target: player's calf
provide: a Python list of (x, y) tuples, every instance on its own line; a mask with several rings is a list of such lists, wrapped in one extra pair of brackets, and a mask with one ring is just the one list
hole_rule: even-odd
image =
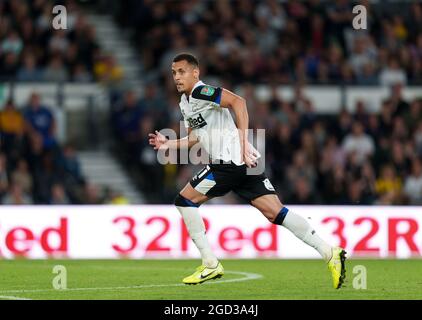
[(216, 268), (214, 267), (218, 264), (218, 260), (212, 251), (205, 234), (205, 227), (203, 219), (200, 215), (198, 210), (199, 204), (185, 198), (180, 194), (175, 197), (174, 203), (181, 214), (189, 234), (192, 240), (200, 252), (202, 259), (202, 264), (207, 267)]
[(275, 203), (273, 208), (268, 207), (268, 202), (265, 203), (259, 200), (264, 200), (259, 198), (258, 201), (252, 202), (267, 218), (271, 222), (278, 225), (281, 225), (289, 230), (297, 237), (307, 244), (316, 249), (328, 264), (328, 267), (332, 275), (333, 283), (334, 288), (340, 288), (345, 279), (345, 251), (341, 248), (334, 248), (321, 239), (309, 223), (301, 216), (291, 211), (287, 207), (283, 206), (278, 210), (277, 203)]

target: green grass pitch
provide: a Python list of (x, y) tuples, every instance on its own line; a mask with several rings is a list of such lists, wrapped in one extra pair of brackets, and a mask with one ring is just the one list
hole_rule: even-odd
[[(89, 299), (196, 300), (231, 299), (237, 300), (266, 299), (422, 299), (422, 260), (347, 260), (346, 265), (347, 269), (345, 286), (338, 290), (332, 289), (331, 276), (324, 262), (317, 260), (272, 260), (266, 259), (244, 260), (221, 260), (227, 272), (223, 278), (198, 285), (190, 286), (181, 283), (181, 279), (193, 272), (200, 260), (0, 260), (0, 299)], [(57, 275), (52, 272), (55, 265), (62, 265), (66, 267), (67, 277), (67, 290), (53, 290), (53, 280)], [(367, 290), (358, 290), (353, 288), (353, 278), (358, 275), (353, 273), (353, 268), (358, 265), (364, 266), (367, 271)]]

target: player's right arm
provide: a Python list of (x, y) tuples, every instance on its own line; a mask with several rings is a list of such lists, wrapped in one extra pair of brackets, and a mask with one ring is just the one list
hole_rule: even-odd
[(149, 133), (149, 144), (154, 147), (154, 150), (162, 149), (166, 150), (167, 149), (184, 149), (189, 148), (198, 143), (197, 138), (191, 133), (192, 129), (188, 127), (188, 134), (185, 138), (169, 140), (167, 138), (156, 130), (155, 133)]

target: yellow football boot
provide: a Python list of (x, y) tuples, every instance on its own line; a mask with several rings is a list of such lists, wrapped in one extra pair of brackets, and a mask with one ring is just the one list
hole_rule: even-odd
[(221, 263), (219, 261), (218, 264), (215, 268), (211, 268), (207, 267), (204, 265), (199, 266), (193, 274), (183, 279), (183, 283), (188, 284), (196, 284), (201, 283), (208, 280), (221, 278), (224, 274), (224, 269)]
[(337, 247), (332, 249), (332, 257), (329, 261), (328, 264), (328, 268), (332, 275), (333, 282), (333, 286), (335, 289), (339, 289), (342, 285), (344, 282), (346, 275), (345, 263), (346, 257), (346, 251), (339, 247)]

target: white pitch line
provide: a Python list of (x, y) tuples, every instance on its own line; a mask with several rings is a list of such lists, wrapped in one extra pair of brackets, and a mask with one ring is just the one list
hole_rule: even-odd
[[(60, 291), (66, 292), (71, 291), (88, 291), (111, 290), (118, 290), (139, 289), (143, 288), (164, 287), (173, 287), (186, 286), (185, 284), (179, 283), (177, 284), (157, 284), (145, 285), (131, 286), (109, 287), (105, 287), (83, 288), (70, 288), (58, 290), (54, 289), (49, 289), (17, 290), (10, 290), (0, 291), (0, 293), (35, 293), (39, 292)], [(225, 283), (240, 282), (254, 280), (264, 277), (260, 274), (252, 273), (236, 271), (225, 271), (226, 274), (232, 274), (241, 275), (245, 278), (230, 279), (226, 280), (218, 280), (211, 282), (206, 282), (201, 285), (208, 285)]]
[(33, 300), (31, 299), (25, 298), (13, 296), (0, 296), (0, 299), (15, 300)]

